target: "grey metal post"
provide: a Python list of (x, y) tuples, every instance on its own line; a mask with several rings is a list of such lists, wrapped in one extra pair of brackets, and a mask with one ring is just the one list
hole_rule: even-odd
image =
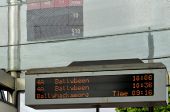
[[(10, 72), (11, 76), (15, 77), (16, 78), (18, 74), (17, 71), (20, 70), (20, 45), (19, 47), (20, 39), (20, 5), (17, 5), (21, 2), (18, 0), (9, 0), (7, 1), (9, 6), (8, 9), (8, 46), (9, 44), (8, 51), (8, 69)], [(13, 92), (13, 95), (12, 93), (11, 97), (8, 97), (8, 101), (14, 104), (16, 104), (16, 92)], [(9, 92), (8, 95), (9, 96)]]
[[(149, 58), (148, 63), (153, 63), (154, 61), (153, 57), (154, 59), (154, 42), (153, 35), (151, 33), (151, 29), (149, 26), (148, 31), (149, 29), (148, 39), (148, 43), (149, 53), (148, 60)], [(154, 111), (154, 107), (148, 107), (149, 112), (153, 112)]]

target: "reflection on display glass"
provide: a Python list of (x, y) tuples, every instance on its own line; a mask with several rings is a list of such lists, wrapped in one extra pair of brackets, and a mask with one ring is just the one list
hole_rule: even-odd
[(82, 37), (83, 35), (83, 0), (52, 0), (44, 2), (39, 2), (31, 3), (27, 5), (27, 37), (28, 41), (42, 40), (57, 39), (66, 39), (78, 37)]

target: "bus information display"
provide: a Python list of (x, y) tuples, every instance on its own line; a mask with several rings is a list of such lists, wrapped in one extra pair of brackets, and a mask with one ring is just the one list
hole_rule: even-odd
[(154, 94), (154, 74), (150, 73), (150, 74), (145, 73), (147, 74), (133, 74), (113, 75), (106, 75), (94, 76), (64, 77), (58, 77), (40, 78), (36, 78), (35, 81), (35, 99), (58, 99), (75, 98), (79, 98), (100, 97), (116, 97), (137, 96), (153, 96)]

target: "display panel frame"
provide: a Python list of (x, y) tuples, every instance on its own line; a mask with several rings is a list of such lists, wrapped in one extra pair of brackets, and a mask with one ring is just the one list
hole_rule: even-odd
[[(148, 69), (147, 67), (145, 70), (142, 64), (142, 69), (139, 69), (140, 67), (137, 67), (138, 69), (127, 70), (128, 69), (123, 70), (103, 71), (83, 72), (79, 72), (67, 73), (69, 72), (62, 73), (42, 74), (26, 75), (26, 105), (37, 109), (52, 108), (52, 109), (57, 108), (90, 108), (99, 105), (102, 107), (138, 107), (149, 106), (166, 105), (168, 96), (167, 93), (167, 86), (166, 88), (167, 82), (167, 73), (165, 68), (155, 69), (157, 68), (151, 69), (153, 68)], [(38, 78), (57, 77), (65, 77), (84, 76), (99, 76), (104, 74), (111, 75), (133, 74), (141, 74), (144, 73), (153, 73), (154, 75), (154, 87), (155, 85), (154, 91), (154, 95), (152, 96), (137, 96), (117, 97), (106, 97), (86, 98), (78, 98), (60, 99), (43, 99), (39, 100), (35, 99), (35, 79)]]

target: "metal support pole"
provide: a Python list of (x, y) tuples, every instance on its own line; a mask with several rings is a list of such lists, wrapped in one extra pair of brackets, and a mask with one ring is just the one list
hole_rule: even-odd
[(153, 35), (152, 35), (150, 30), (151, 30), (149, 27), (148, 31), (149, 29), (148, 38), (148, 49), (149, 53), (148, 58), (148, 60), (149, 58), (148, 63), (153, 63), (154, 53), (154, 40)]
[(97, 105), (96, 108), (96, 112), (100, 112), (100, 105)]
[[(15, 5), (19, 3), (19, 1), (17, 0), (10, 0), (9, 3), (9, 5), (13, 5), (8, 7), (8, 46), (9, 44), (8, 51), (8, 69), (11, 71), (15, 71), (19, 69), (20, 69), (20, 46), (18, 46), (20, 42), (20, 5)], [(14, 73), (13, 75), (15, 75)]]
[(154, 112), (154, 107), (149, 107), (149, 112)]
[[(149, 52), (148, 59), (149, 57), (148, 63), (153, 63), (154, 62), (153, 57), (154, 59), (154, 40), (153, 36), (150, 31), (151, 31), (151, 29), (149, 26), (148, 31), (149, 29), (148, 40), (148, 44)], [(149, 112), (153, 112), (154, 111), (154, 107), (148, 107), (149, 111)]]
[[(8, 46), (9, 44), (8, 51), (8, 70), (13, 77), (16, 78), (18, 77), (18, 75), (17, 71), (20, 70), (20, 45), (19, 47), (20, 39), (20, 4), (19, 6), (20, 1), (18, 0), (8, 0), (8, 6), (9, 4), (8, 9)], [(15, 90), (12, 94), (8, 93), (8, 102), (12, 103), (16, 105), (16, 97), (17, 95)], [(16, 89), (16, 86), (15, 87)]]

